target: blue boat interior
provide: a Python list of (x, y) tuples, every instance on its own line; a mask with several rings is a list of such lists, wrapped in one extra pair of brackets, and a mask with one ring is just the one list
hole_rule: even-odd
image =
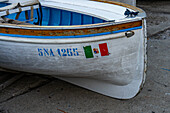
[[(91, 24), (102, 23), (106, 21), (98, 18), (83, 14), (78, 13), (65, 10), (58, 9), (42, 6), (44, 7), (42, 7), (38, 9), (34, 9), (33, 12), (33, 20), (31, 20), (31, 10), (27, 11), (27, 13), (24, 11), (20, 13), (18, 18), (16, 19), (17, 13), (10, 14), (5, 16), (7, 18), (16, 20), (21, 21), (23, 21), (27, 23), (32, 24), (46, 26), (63, 26), (78, 25), (82, 25)], [(0, 7), (2, 7), (8, 5), (8, 3), (0, 3)]]
[(0, 2), (0, 8), (6, 6), (10, 4), (11, 3)]

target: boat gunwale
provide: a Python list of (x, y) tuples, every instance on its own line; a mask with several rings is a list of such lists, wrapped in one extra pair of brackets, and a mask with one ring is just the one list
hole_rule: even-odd
[[(17, 42), (32, 43), (44, 43), (48, 44), (51, 43), (55, 44), (78, 43), (90, 42), (106, 40), (111, 39), (113, 39), (125, 37), (125, 32), (128, 31), (142, 29), (142, 20), (140, 20), (136, 21), (122, 24), (113, 25), (96, 28), (93, 27), (91, 30), (90, 28), (84, 29), (65, 29), (67, 30), (59, 29), (58, 31), (58, 35), (56, 34), (55, 33), (54, 37), (50, 34), (54, 32), (57, 33), (57, 30), (47, 30), (44, 32), (45, 30), (39, 29), (35, 31), (33, 30), (25, 29), (18, 31), (17, 29), (11, 28), (5, 28), (0, 30), (1, 32), (0, 36), (1, 34), (0, 40), (3, 41)], [(28, 36), (23, 34), (30, 34), (30, 35)], [(37, 35), (32, 36), (31, 34), (35, 34)], [(38, 34), (41, 33), (43, 33), (39, 36)], [(18, 32), (19, 34), (17, 35), (16, 33)], [(65, 37), (60, 37), (60, 35)], [(80, 37), (77, 37), (78, 36)]]
[[(64, 38), (50, 39), (34, 38), (28, 38), (12, 37), (2, 36), (0, 37), (0, 41), (3, 41), (17, 43), (24, 43), (39, 44), (72, 44), (85, 43), (94, 42), (103, 41), (116, 39), (121, 38), (128, 38), (125, 33), (126, 32), (118, 32), (120, 33), (110, 34), (98, 36), (89, 37), (79, 38)], [(134, 31), (143, 29), (143, 27), (138, 29), (132, 30)]]
[(4, 27), (7, 28), (25, 29), (36, 30), (63, 30), (76, 29), (80, 29), (95, 28), (105, 27), (109, 26), (122, 24), (127, 23), (138, 21), (142, 20), (142, 18), (138, 17), (139, 18), (128, 19), (130, 20), (116, 22), (112, 21), (113, 22), (108, 22), (93, 24), (81, 25), (61, 26), (46, 26), (30, 25), (24, 25), (12, 24), (4, 23), (0, 24), (0, 28)]

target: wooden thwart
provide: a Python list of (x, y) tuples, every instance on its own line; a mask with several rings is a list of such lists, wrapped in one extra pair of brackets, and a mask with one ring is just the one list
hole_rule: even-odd
[(31, 13), (32, 19), (33, 17), (33, 9), (37, 8), (38, 7), (33, 7), (38, 4), (40, 3), (36, 0), (34, 1), (30, 2), (26, 3), (28, 2), (25, 2), (21, 3), (23, 2), (19, 3), (14, 3), (10, 5), (8, 5), (4, 7), (0, 8), (0, 15), (1, 17), (4, 16), (14, 13), (18, 13), (16, 18), (18, 18), (20, 14), (20, 12), (27, 10), (30, 10), (30, 8), (27, 7), (31, 6)]

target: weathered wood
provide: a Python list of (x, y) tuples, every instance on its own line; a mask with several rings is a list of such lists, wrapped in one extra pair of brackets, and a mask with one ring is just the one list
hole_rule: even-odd
[(2, 27), (1, 26), (0, 33), (11, 34), (25, 35), (40, 36), (70, 36), (85, 35), (96, 34), (98, 33), (111, 32), (115, 31), (120, 30), (136, 27), (142, 26), (142, 21), (136, 21), (134, 22), (125, 23), (121, 24), (113, 25), (97, 27), (89, 28), (79, 29), (79, 26), (77, 26), (77, 29), (69, 29), (69, 28), (64, 30), (60, 29), (56, 30), (55, 29), (53, 30), (49, 29), (51, 30), (45, 29), (47, 30), (42, 30), (38, 28), (36, 29), (28, 29), (12, 28), (6, 26)]

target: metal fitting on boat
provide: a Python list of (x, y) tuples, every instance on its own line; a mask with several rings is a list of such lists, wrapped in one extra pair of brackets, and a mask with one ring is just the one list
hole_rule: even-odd
[(128, 38), (132, 37), (135, 33), (133, 32), (135, 31), (127, 31), (126, 33), (125, 31), (125, 36)]

